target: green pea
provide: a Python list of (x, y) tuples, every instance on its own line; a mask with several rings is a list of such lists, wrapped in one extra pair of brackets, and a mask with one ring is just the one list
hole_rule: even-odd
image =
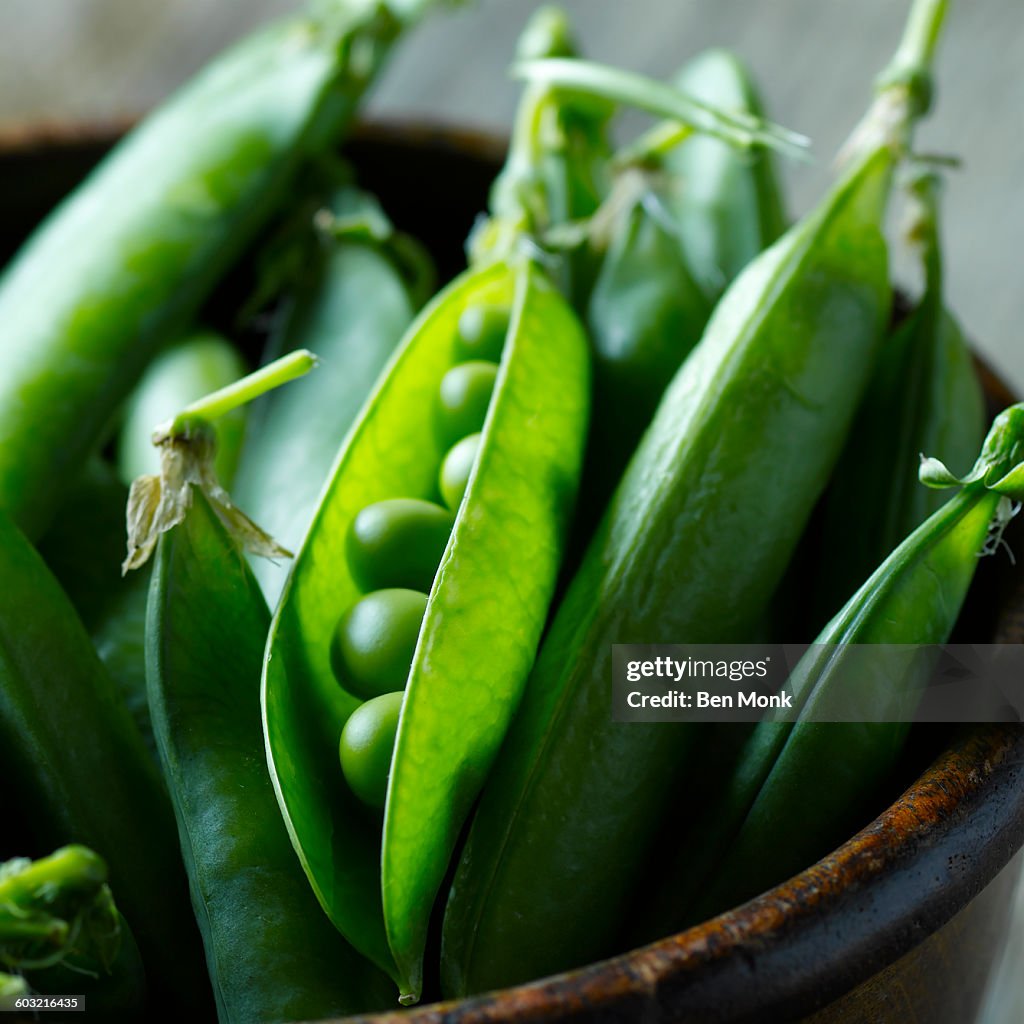
[(453, 511), (457, 510), (466, 491), (480, 445), (482, 434), (476, 433), (465, 437), (451, 448), (443, 460), (439, 476), (439, 488), (444, 501)]
[(351, 522), (346, 541), (346, 553), (353, 577), (363, 590), (370, 591), (386, 588), (405, 588), (429, 593), (455, 521), (448, 510), (435, 503), (416, 499), (389, 499), (366, 506)]
[(349, 692), (362, 699), (370, 699), (405, 687), (427, 602), (427, 594), (407, 589), (382, 589), (369, 594), (357, 601), (340, 619), (332, 641), (331, 660), (336, 677)]
[(367, 805), (383, 809), (385, 804), (392, 757), (404, 693), (392, 692), (375, 697), (358, 707), (347, 720), (340, 737), (339, 754), (343, 774), (354, 794)]
[(441, 441), (446, 444), (451, 444), (468, 435), (482, 430), (496, 382), (498, 367), (495, 363), (473, 360), (456, 366), (447, 372), (441, 382), (437, 414), (438, 434)]
[(498, 305), (480, 304), (469, 306), (459, 318), (455, 354), (458, 361), (478, 360), (500, 362), (510, 319), (508, 308)]

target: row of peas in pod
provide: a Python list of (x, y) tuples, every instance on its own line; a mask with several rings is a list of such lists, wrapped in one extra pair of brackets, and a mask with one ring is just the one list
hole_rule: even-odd
[(353, 695), (364, 700), (347, 721), (340, 736), (339, 755), (345, 779), (356, 796), (367, 805), (381, 809), (385, 806), (388, 777), (406, 682), (413, 659), (432, 584), (448, 542), (479, 451), (482, 430), (495, 386), (509, 322), (509, 310), (503, 306), (482, 304), (468, 307), (460, 318), (453, 348), (454, 363), (441, 380), (437, 397), (435, 429), (441, 448), (448, 446), (439, 468), (437, 488), (443, 504), (419, 498), (390, 498), (367, 505), (352, 519), (346, 540), (346, 555), (353, 578), (365, 593), (342, 616), (332, 639), (331, 664), (339, 683)]

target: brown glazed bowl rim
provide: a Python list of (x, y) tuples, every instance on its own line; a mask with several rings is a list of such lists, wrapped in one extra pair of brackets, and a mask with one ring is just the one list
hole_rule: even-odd
[[(473, 1024), (611, 1020), (773, 1021), (801, 1017), (833, 1001), (907, 953), (964, 908), (1007, 864), (1024, 843), (1024, 725), (994, 725), (967, 728), (896, 801), (863, 830), (801, 874), (737, 908), (676, 935), (588, 967), (470, 999), (351, 1019), (382, 1024)], [(362, 146), (435, 147), (492, 163), (501, 158), (505, 143), (497, 136), (441, 125), (380, 121), (359, 127), (357, 135)], [(23, 125), (0, 124), (0, 158), (60, 148), (111, 143), (131, 122), (124, 120), (84, 125), (49, 123)], [(993, 639), (998, 642), (1024, 642), (1024, 573), (1003, 604)], [(1005, 385), (982, 365), (986, 392), (1001, 406), (1014, 400)]]

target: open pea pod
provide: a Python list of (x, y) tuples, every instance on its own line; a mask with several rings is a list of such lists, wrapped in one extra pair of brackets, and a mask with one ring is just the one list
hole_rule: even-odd
[[(463, 275), (436, 298), (417, 320), (344, 444), (272, 624), (264, 670), (264, 724), (272, 776), (294, 846), (326, 913), (353, 945), (397, 978), (405, 1003), (419, 998), (427, 923), (462, 823), (480, 788), (520, 698), (553, 593), (580, 469), (588, 412), (589, 370), (585, 338), (574, 314), (541, 270), (529, 262), (500, 262)], [(433, 520), (447, 520), (435, 568), (353, 560), (352, 536), (360, 536), (357, 516), (397, 500), (425, 505), (442, 497), (451, 513), (434, 504)], [(338, 656), (338, 634), (350, 638), (353, 610), (394, 593), (420, 599), (407, 662), (378, 686), (380, 696), (361, 703), (352, 693), (367, 696), (373, 682), (356, 655)], [(388, 745), (377, 780), (367, 787), (339, 763), (339, 738), (378, 700), (392, 701), (404, 687), (393, 758)], [(439, 427), (445, 405), (443, 382), (486, 363), (468, 353), (493, 360), (491, 395), (473, 414), (484, 419), (450, 449), (451, 416)], [(426, 593), (361, 586), (357, 579), (416, 569)], [(393, 561), (419, 562), (420, 547), (407, 544)], [(387, 785), (383, 827), (379, 813)]]

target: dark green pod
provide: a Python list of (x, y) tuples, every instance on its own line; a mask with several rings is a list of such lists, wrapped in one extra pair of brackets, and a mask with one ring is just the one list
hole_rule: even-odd
[(815, 501), (827, 482), (877, 353), (891, 300), (882, 225), (894, 155), (883, 148), (864, 157), (811, 213), (743, 271), (719, 305), (700, 343), (672, 382), (547, 633), (518, 714), (488, 782), (453, 881), (443, 931), (442, 978), (448, 996), (480, 992), (586, 963), (610, 952), (637, 887), (645, 884), (641, 869), (672, 799), (694, 732), (686, 726), (615, 724), (609, 703), (612, 643), (743, 641), (763, 614)]
[[(1001, 505), (1012, 516), (1011, 499), (1020, 501), (1022, 485), (1011, 476), (1019, 468), (1024, 437), (1024, 407), (1014, 406), (997, 419), (982, 454), (960, 493), (939, 508), (892, 552), (829, 623), (793, 671), (787, 687), (799, 712), (796, 722), (765, 720), (754, 732), (713, 815), (695, 825), (689, 843), (679, 851), (667, 885), (651, 901), (661, 925), (655, 932), (700, 920), (750, 898), (804, 868), (863, 823), (878, 788), (890, 774), (910, 728), (905, 696), (926, 680), (929, 661), (907, 655), (907, 645), (945, 644), (955, 624)], [(844, 714), (829, 711), (849, 706), (853, 694), (873, 711), (874, 722), (843, 721)], [(899, 645), (869, 657), (852, 645)]]
[(175, 807), (182, 850), (222, 1022), (282, 1022), (340, 1016), (382, 1008), (390, 1002), (390, 981), (350, 948), (319, 908), (290, 844), (265, 764), (259, 699), (263, 649), (271, 615), (244, 558), (198, 492), (183, 524), (161, 539), (155, 564), (149, 604), (146, 653), (150, 700), (161, 760)]
[(593, 413), (576, 529), (584, 539), (589, 537), (644, 430), (648, 427), (664, 390), (701, 335), (712, 309), (692, 278), (682, 254), (679, 235), (656, 195), (641, 183), (641, 192), (608, 229), (609, 239), (587, 307), (586, 320), (593, 356)]
[(91, 460), (81, 478), (72, 486), (39, 546), (40, 553), (70, 599), (107, 670), (151, 752), (155, 753), (145, 689), (144, 641), (146, 600), (149, 576), (148, 570), (123, 576), (119, 568), (125, 549), (125, 511), (129, 492), (110, 465), (98, 458)]
[(82, 842), (102, 856), (109, 868), (111, 885), (139, 943), (154, 992), (170, 1004), (200, 1008), (210, 995), (198, 956), (196, 927), (187, 908), (184, 875), (176, 848), (173, 815), (157, 770), (71, 604), (37, 553), (5, 515), (0, 515), (0, 696), (0, 773), (18, 789), (38, 840), (52, 846), (69, 842)]
[[(762, 146), (743, 152), (721, 140), (708, 136), (695, 136), (668, 153), (664, 162), (671, 179), (665, 198), (678, 227), (687, 263), (712, 305), (743, 268), (786, 230), (788, 224), (772, 154)], [(722, 109), (764, 116), (764, 108), (749, 70), (735, 53), (713, 48), (695, 57), (676, 75), (675, 84), (685, 93)]]
[(940, 493), (920, 486), (916, 477), (921, 452), (933, 454), (961, 473), (970, 465), (984, 434), (985, 414), (982, 390), (961, 328), (944, 305), (941, 253), (934, 180), (930, 176), (919, 180), (916, 188), (918, 208), (916, 231), (925, 273), (925, 290), (913, 311), (888, 337), (825, 501), (821, 536), (818, 540), (812, 609), (820, 616), (806, 633), (810, 634), (841, 607), (870, 572), (908, 535), (944, 502)]

